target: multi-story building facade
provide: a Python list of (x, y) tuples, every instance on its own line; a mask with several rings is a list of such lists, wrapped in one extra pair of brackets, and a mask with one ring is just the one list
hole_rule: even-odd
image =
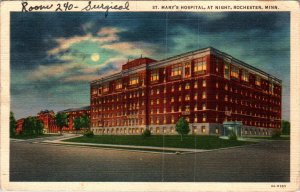
[(45, 111), (40, 111), (37, 115), (37, 119), (38, 119), (43, 123), (44, 127), (44, 132), (49, 133), (57, 133), (58, 131), (58, 127), (56, 126), (55, 119), (55, 112), (52, 110), (43, 110)]
[(141, 58), (128, 62), (122, 66), (122, 71), (112, 75), (100, 78), (91, 82), (91, 119), (92, 129), (95, 134), (140, 134), (146, 129), (150, 129), (153, 134), (175, 134), (175, 124), (180, 117), (184, 117), (189, 122), (192, 134), (221, 134), (222, 122), (233, 121), (243, 122), (242, 134), (251, 135), (270, 135), (274, 129), (279, 129), (281, 125), (281, 80), (271, 75), (213, 48), (207, 48), (186, 53), (158, 61), (147, 58)]
[(76, 108), (67, 109), (65, 110), (57, 112), (59, 113), (63, 112), (66, 113), (68, 116), (68, 127), (65, 127), (61, 130), (63, 131), (70, 132), (74, 131), (74, 124), (73, 122), (76, 117), (80, 117), (84, 115), (87, 115), (90, 119), (90, 106), (84, 106), (86, 107)]

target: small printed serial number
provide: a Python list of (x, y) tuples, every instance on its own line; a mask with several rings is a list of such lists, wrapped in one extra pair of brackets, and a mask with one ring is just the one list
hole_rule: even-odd
[(279, 185), (271, 185), (272, 188), (285, 188), (287, 186), (285, 185), (281, 185), (277, 184)]

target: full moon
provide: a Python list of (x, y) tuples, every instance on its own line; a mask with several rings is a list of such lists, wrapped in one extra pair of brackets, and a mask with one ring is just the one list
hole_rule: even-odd
[(98, 61), (99, 61), (100, 57), (101, 56), (97, 53), (93, 53), (91, 56), (91, 60), (95, 62)]

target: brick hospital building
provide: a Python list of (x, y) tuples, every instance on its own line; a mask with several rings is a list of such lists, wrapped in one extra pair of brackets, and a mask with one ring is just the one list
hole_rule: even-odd
[(281, 125), (281, 80), (269, 74), (213, 48), (205, 48), (157, 61), (149, 58), (139, 58), (124, 64), (120, 72), (91, 82), (90, 86), (91, 96), (91, 127), (95, 134), (141, 134), (146, 128), (151, 130), (152, 134), (177, 134), (175, 130), (175, 124), (180, 117), (184, 117), (189, 123), (192, 134), (220, 134), (223, 122), (232, 121), (243, 122), (242, 135), (270, 135), (275, 129), (279, 129)]

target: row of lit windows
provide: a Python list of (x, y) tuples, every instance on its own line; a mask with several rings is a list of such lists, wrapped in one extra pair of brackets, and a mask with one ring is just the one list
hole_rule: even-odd
[(135, 118), (137, 119), (131, 119), (125, 120), (121, 119), (109, 120), (104, 120), (103, 122), (103, 126), (119, 126), (124, 125), (128, 126), (143, 125), (145, 122), (143, 118), (139, 119)]
[[(241, 100), (230, 98), (229, 100), (227, 95), (225, 95), (224, 100), (224, 101), (228, 102), (230, 100), (231, 103), (240, 104), (241, 106), (245, 106), (253, 108), (265, 110), (265, 111), (280, 112), (280, 107), (269, 106), (258, 103), (252, 103), (251, 101), (245, 100)], [(99, 106), (101, 107), (96, 108), (92, 107), (92, 112), (108, 111), (118, 109), (116, 110), (120, 109), (131, 110), (140, 109), (140, 106), (144, 106), (145, 104), (143, 101), (141, 104), (137, 103), (126, 103), (123, 105)], [(160, 104), (160, 99), (151, 99), (150, 105), (151, 104), (152, 105), (156, 104)], [(171, 103), (175, 102), (175, 100), (173, 96), (171, 98)], [(188, 94), (185, 98), (186, 101), (189, 101), (189, 96)], [(197, 100), (197, 94), (195, 94), (194, 97), (195, 100)], [(179, 96), (178, 99), (179, 102), (181, 102), (181, 96)], [(163, 101), (164, 104), (166, 104), (166, 98), (164, 98)], [(218, 110), (218, 105), (216, 105), (216, 110)], [(216, 99), (218, 99), (218, 93), (216, 96)], [(197, 106), (197, 102), (195, 105), (195, 109)], [(205, 97), (205, 95), (201, 95), (203, 96), (204, 99)]]
[[(239, 76), (240, 72), (238, 67), (233, 65), (230, 66), (230, 63), (225, 62), (224, 67), (224, 78), (229, 79), (230, 79), (230, 77), (237, 79), (239, 79)], [(241, 79), (246, 82), (249, 82), (249, 73), (250, 72), (243, 70), (241, 75)], [(255, 85), (260, 86), (261, 86), (261, 78), (259, 76), (255, 76)]]
[[(277, 101), (277, 102), (273, 99), (271, 98), (267, 99), (265, 95), (265, 97), (251, 92), (249, 93), (246, 91), (241, 90), (234, 88), (231, 87), (231, 85), (229, 89), (228, 83), (224, 85), (224, 90), (228, 91), (229, 90), (232, 92), (243, 95), (251, 97), (252, 99), (252, 95), (254, 98), (261, 99), (264, 101), (269, 101), (274, 104), (280, 104), (280, 101)], [(144, 91), (139, 91), (141, 92), (136, 92), (125, 94), (124, 96), (119, 96), (121, 95), (116, 96), (116, 101), (119, 101), (121, 97), (125, 98), (123, 99), (132, 98), (137, 98), (141, 96), (145, 96)], [(158, 94), (160, 93), (160, 89), (158, 88), (157, 87), (156, 92), (154, 88), (152, 90), (151, 88), (150, 94), (153, 95), (154, 93)], [(108, 102), (114, 102), (115, 100), (114, 98), (108, 99), (110, 98), (104, 98), (103, 101), (103, 103)], [(190, 83), (186, 83), (184, 87), (186, 91), (190, 89)], [(202, 87), (206, 87), (206, 80), (203, 80), (202, 83)], [(175, 87), (176, 86), (172, 85), (171, 90), (173, 92), (175, 91)], [(180, 91), (182, 90), (182, 86), (180, 84), (178, 87), (178, 91)], [(218, 82), (215, 84), (216, 88), (219, 88), (219, 84)], [(196, 82), (193, 87), (198, 88), (198, 84)], [(163, 92), (164, 93), (166, 93), (166, 87), (164, 87)], [(101, 101), (98, 100), (98, 103), (92, 103), (95, 104), (101, 104)]]
[[(190, 88), (190, 83), (186, 83), (184, 87), (186, 89), (184, 90), (189, 90)], [(206, 80), (203, 80), (202, 83), (202, 87), (206, 87)], [(173, 92), (175, 91), (175, 87), (173, 84), (171, 87), (171, 91)], [(178, 91), (181, 91), (182, 90), (182, 86), (180, 84), (178, 87)], [(160, 93), (160, 89), (158, 87), (156, 90), (156, 94), (159, 94)], [(194, 88), (198, 88), (198, 86), (197, 81), (196, 83), (195, 81)], [(154, 89), (151, 89), (150, 94), (153, 95), (154, 93)], [(164, 93), (166, 93), (166, 87), (164, 87), (163, 92)]]
[[(254, 102), (252, 102), (248, 100), (244, 100), (234, 99), (231, 96), (229, 100), (227, 95), (224, 96), (224, 101), (226, 102), (230, 101), (232, 103), (239, 104), (243, 106), (260, 109), (268, 111), (277, 112), (281, 112), (280, 107), (270, 106), (264, 105), (260, 103)], [(118, 109), (132, 110), (139, 109), (140, 106), (144, 106), (146, 104), (143, 102), (139, 103), (139, 102), (135, 103), (125, 103), (124, 105), (120, 105), (116, 104), (108, 106), (101, 106), (97, 108), (92, 107), (92, 112), (108, 111)], [(150, 104), (152, 105), (156, 104), (160, 104), (160, 99), (151, 99)], [(206, 99), (206, 94), (204, 91), (202, 94), (202, 99)], [(185, 101), (189, 101), (190, 97), (191, 96), (187, 95), (185, 97)], [(175, 99), (173, 95), (171, 98), (171, 103), (175, 102)], [(194, 97), (195, 100), (198, 100), (198, 94), (195, 94)], [(182, 101), (181, 96), (179, 96), (177, 101), (181, 102)], [(166, 104), (166, 98), (164, 98), (162, 103)], [(216, 95), (216, 99), (220, 98), (219, 97), (217, 93)], [(195, 107), (197, 107), (197, 104), (195, 104)], [(218, 107), (216, 107), (216, 110), (218, 110)]]
[[(233, 110), (230, 108), (226, 106), (225, 109), (225, 115), (229, 116), (234, 115), (245, 115), (259, 118), (272, 119), (278, 119), (278, 117), (263, 113), (253, 112), (246, 110), (240, 110), (242, 109), (236, 110), (238, 109)], [(142, 115), (146, 112), (142, 111), (138, 112), (139, 111), (127, 111), (129, 112), (123, 111), (122, 112), (118, 111), (120, 112), (109, 113), (105, 113), (102, 115), (93, 114), (92, 117), (92, 119), (101, 118), (101, 117), (105, 118), (118, 117), (123, 116)], [(171, 108), (169, 112), (182, 112), (180, 111), (190, 112), (190, 107), (191, 106), (187, 105), (183, 108), (181, 105), (176, 111), (173, 105)], [(156, 109), (152, 109), (150, 110), (150, 114), (159, 114), (161, 110), (160, 111), (157, 107)], [(202, 110), (207, 110), (205, 102), (201, 107)], [(198, 105), (194, 106), (194, 111), (196, 111), (198, 110), (197, 106)], [(166, 108), (164, 108), (163, 111), (163, 113), (167, 113)], [(216, 106), (216, 110), (218, 110), (218, 106)]]
[[(252, 95), (252, 92), (248, 93), (248, 91), (244, 91), (236, 88), (231, 87), (233, 86), (228, 86), (228, 84), (225, 84), (224, 86), (224, 90), (227, 91), (231, 90), (230, 91), (238, 94), (239, 93), (242, 95), (248, 96), (256, 98), (266, 100), (268, 99), (263, 96), (259, 96), (261, 95), (259, 93), (255, 94), (254, 92)], [(119, 101), (121, 96), (122, 97), (125, 99), (130, 98), (137, 98), (145, 95), (144, 91), (140, 91), (138, 92), (128, 93), (122, 96), (120, 95), (116, 96), (116, 101)], [(154, 88), (150, 90), (150, 94), (153, 95), (154, 93), (159, 94), (160, 94), (160, 89), (158, 88), (157, 87), (156, 92)], [(189, 90), (191, 86), (190, 83), (186, 83), (185, 86), (183, 86), (185, 90)], [(205, 78), (202, 82), (202, 87), (206, 87), (206, 81)], [(175, 87), (173, 84), (171, 87), (171, 92), (175, 92)], [(194, 88), (198, 88), (198, 84), (196, 81), (194, 84)], [(182, 90), (182, 86), (180, 84), (178, 87), (178, 91), (180, 91)], [(216, 89), (217, 88), (219, 88), (219, 84), (217, 81), (215, 84)], [(166, 93), (166, 87), (163, 88), (163, 93)], [(110, 99), (107, 100), (113, 102), (114, 102), (114, 98)], [(280, 96), (280, 94), (274, 94), (272, 95)], [(104, 99), (103, 103), (105, 103), (107, 99)], [(279, 100), (276, 104), (280, 104)], [(269, 100), (272, 100), (272, 98), (269, 98)], [(97, 103), (100, 104), (102, 103)]]
[[(127, 134), (127, 130), (128, 132), (129, 133), (141, 133), (145, 130), (142, 128), (117, 128), (115, 129), (114, 128), (110, 129), (96, 130), (96, 132), (109, 133), (122, 133)], [(280, 128), (280, 124), (273, 123), (269, 123), (251, 122), (243, 121), (243, 124), (251, 125), (274, 128)], [(267, 131), (265, 130), (253, 130), (250, 128), (246, 128), (243, 133), (244, 134), (255, 134), (263, 132), (261, 133), (267, 134)], [(160, 133), (160, 131), (161, 131), (165, 133), (167, 132), (166, 128), (158, 128), (160, 127), (155, 128), (151, 127), (150, 129), (151, 133)], [(206, 126), (201, 126), (200, 130), (203, 134), (204, 133), (208, 130), (206, 130)], [(193, 132), (191, 133), (196, 133), (197, 131), (197, 127), (195, 126), (193, 126), (191, 131)], [(169, 130), (169, 132), (173, 133), (175, 132), (175, 128), (174, 127), (170, 127)], [(102, 124), (100, 121), (97, 125), (97, 123), (92, 123), (93, 126), (101, 126)], [(120, 123), (116, 123), (116, 126), (121, 126), (125, 124)], [(216, 134), (218, 134), (220, 129), (216, 128), (215, 131)], [(108, 122), (107, 121), (106, 126), (111, 126)], [(137, 125), (139, 124), (133, 124), (135, 125), (130, 125), (132, 126)], [(139, 123), (143, 125), (145, 123)], [(128, 121), (126, 124), (129, 125)]]

